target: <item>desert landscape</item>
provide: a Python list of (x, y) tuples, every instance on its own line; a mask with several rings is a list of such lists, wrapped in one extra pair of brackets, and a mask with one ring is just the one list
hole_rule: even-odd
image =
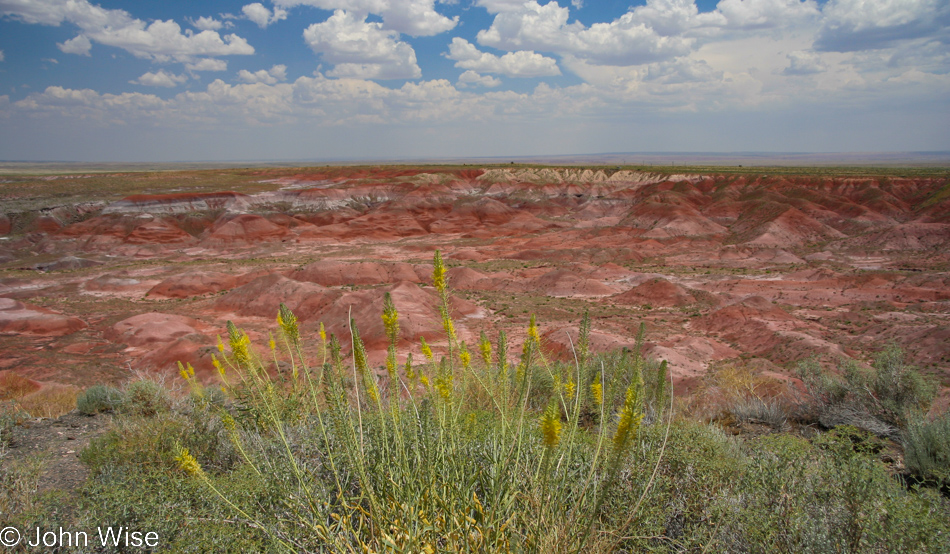
[(230, 319), (266, 342), (280, 302), (291, 308), (310, 337), (322, 322), (330, 332), (345, 335), (349, 312), (366, 338), (372, 364), (382, 364), (386, 349), (380, 317), (382, 295), (389, 291), (404, 320), (399, 345), (417, 354), (421, 337), (437, 345), (443, 338), (431, 282), (433, 251), (440, 250), (446, 260), (461, 340), (473, 345), (480, 332), (508, 331), (515, 357), (531, 314), (535, 314), (549, 355), (569, 359), (582, 313), (591, 312), (593, 349), (601, 351), (633, 346), (640, 324), (644, 322), (648, 355), (668, 361), (679, 394), (689, 395), (711, 367), (740, 363), (777, 380), (793, 377), (795, 364), (810, 357), (830, 366), (847, 357), (865, 364), (890, 342), (904, 349), (910, 362), (940, 381), (944, 403), (950, 378), (950, 192), (947, 176), (937, 170), (832, 172), (661, 172), (632, 168), (359, 166), (297, 169), (217, 170), (119, 174), (11, 175), (3, 178), (5, 213), (0, 218), (0, 368), (45, 385), (120, 383), (138, 371), (177, 374), (176, 362), (191, 363), (206, 382), (214, 379), (211, 356)]
[(0, 515), (6, 518), (0, 541), (18, 551), (128, 552), (131, 547), (173, 552), (599, 552), (940, 551), (950, 547), (948, 436), (950, 389), (950, 181), (944, 169), (555, 167), (511, 164), (490, 166), (378, 166), (209, 168), (4, 175), (0, 251)]

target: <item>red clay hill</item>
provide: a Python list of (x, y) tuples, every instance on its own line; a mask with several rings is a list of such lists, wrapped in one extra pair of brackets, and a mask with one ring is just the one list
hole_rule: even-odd
[(68, 206), (57, 200), (57, 181), (17, 177), (37, 208), (0, 213), (0, 368), (37, 380), (79, 384), (126, 379), (135, 370), (172, 372), (176, 360), (192, 362), (210, 380), (210, 355), (230, 319), (265, 345), (281, 302), (296, 312), (310, 344), (320, 323), (348, 343), (347, 317), (355, 319), (377, 364), (383, 356), (381, 311), (384, 292), (391, 293), (403, 323), (400, 342), (418, 356), (421, 337), (440, 347), (444, 340), (430, 281), (433, 251), (440, 249), (448, 264), (453, 308), (462, 340), (506, 330), (513, 336), (511, 358), (517, 354), (529, 316), (536, 313), (552, 356), (568, 356), (583, 311), (593, 314), (593, 346), (603, 349), (633, 345), (640, 322), (645, 322), (649, 353), (667, 359), (679, 383), (695, 383), (712, 364), (751, 362), (777, 374), (791, 374), (798, 360), (815, 356), (828, 365), (847, 357), (865, 363), (889, 342), (903, 346), (910, 361), (950, 386), (950, 180), (938, 171), (856, 175), (719, 173), (677, 175), (629, 170), (538, 168), (331, 167), (327, 168), (241, 170), (227, 175), (218, 191), (207, 183), (222, 177), (222, 171), (105, 176), (119, 190), (143, 191), (128, 197), (99, 194), (96, 200)]

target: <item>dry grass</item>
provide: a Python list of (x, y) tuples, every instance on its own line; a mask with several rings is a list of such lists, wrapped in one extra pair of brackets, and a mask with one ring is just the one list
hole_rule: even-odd
[(18, 403), (20, 408), (34, 417), (56, 418), (69, 412), (76, 408), (76, 402), (80, 389), (72, 386), (62, 385), (50, 385), (22, 397)]
[(41, 386), (36, 382), (21, 376), (13, 372), (0, 372), (0, 400), (15, 400), (23, 397), (40, 389)]

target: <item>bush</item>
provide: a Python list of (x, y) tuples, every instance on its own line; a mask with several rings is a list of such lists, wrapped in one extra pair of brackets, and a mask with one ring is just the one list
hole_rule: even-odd
[(115, 410), (123, 403), (125, 396), (120, 390), (114, 387), (101, 385), (95, 385), (82, 393), (77, 399), (77, 408), (79, 412), (85, 415), (94, 415), (101, 412), (109, 412)]
[(819, 421), (827, 427), (844, 424), (853, 425), (880, 435), (899, 439), (898, 429), (906, 426), (909, 413), (927, 410), (936, 395), (936, 383), (921, 374), (915, 367), (905, 363), (903, 350), (892, 344), (876, 355), (870, 368), (862, 369), (852, 360), (843, 361), (839, 366), (839, 375), (832, 375), (824, 371), (815, 359), (802, 361), (797, 368), (807, 392), (807, 400), (800, 406), (803, 417)]
[(934, 481), (950, 486), (950, 410), (930, 420), (920, 416), (913, 417), (903, 434), (906, 466), (909, 470), (922, 479)]
[(172, 401), (170, 394), (162, 385), (151, 380), (141, 379), (130, 383), (125, 387), (123, 402), (118, 406), (120, 413), (150, 417), (167, 412), (171, 409)]

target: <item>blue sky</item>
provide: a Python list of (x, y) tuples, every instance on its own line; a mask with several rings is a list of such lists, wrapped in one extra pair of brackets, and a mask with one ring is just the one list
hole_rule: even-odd
[(0, 160), (112, 161), (261, 160), (506, 156), (634, 151), (707, 152), (761, 151), (804, 152), (950, 150), (950, 3), (946, 0), (650, 0), (635, 3), (610, 0), (288, 0), (236, 1), (0, 0)]

